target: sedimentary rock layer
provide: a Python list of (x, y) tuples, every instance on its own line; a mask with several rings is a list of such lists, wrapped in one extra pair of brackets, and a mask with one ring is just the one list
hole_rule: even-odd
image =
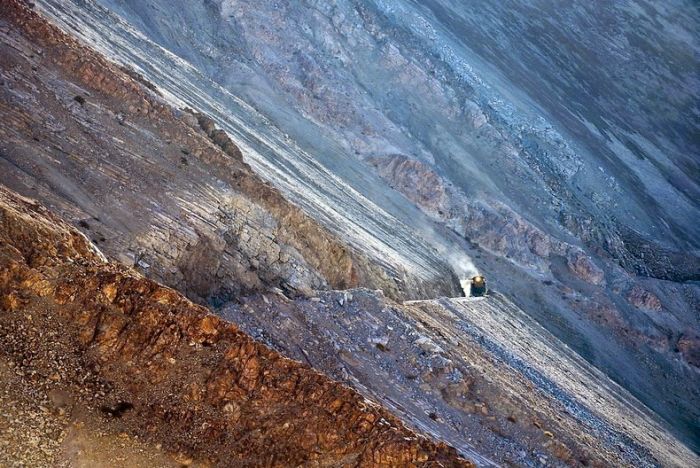
[(107, 255), (138, 268), (148, 276), (184, 292), (189, 298), (216, 304), (248, 293), (277, 286), (294, 294), (307, 294), (311, 289), (361, 287), (381, 288), (394, 297), (422, 297), (431, 289), (454, 294), (457, 282), (446, 264), (440, 265), (441, 273), (426, 281), (389, 262), (381, 262), (347, 245), (260, 178), (247, 166), (237, 145), (206, 116), (174, 108), (134, 71), (115, 65), (50, 24), (18, 1), (10, 1), (0, 4), (2, 26), (0, 109), (2, 116), (0, 160), (5, 185), (42, 201), (83, 230)]
[[(388, 412), (362, 398), (359, 394), (296, 362), (280, 356), (171, 289), (158, 284), (125, 267), (108, 262), (83, 235), (34, 202), (2, 189), (0, 195), (0, 338), (2, 353), (33, 379), (57, 373), (54, 387), (69, 391), (77, 399), (117, 417), (127, 412), (132, 415), (127, 430), (175, 451), (218, 464), (237, 466), (245, 465), (406, 466), (472, 466), (453, 449), (415, 434)], [(57, 367), (39, 358), (48, 346), (62, 363)]]

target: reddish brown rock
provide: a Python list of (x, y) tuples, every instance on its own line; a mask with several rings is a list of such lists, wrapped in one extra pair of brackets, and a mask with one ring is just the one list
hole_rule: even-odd
[(419, 161), (402, 155), (395, 155), (386, 157), (373, 159), (369, 161), (376, 166), (379, 174), (390, 183), (392, 187), (403, 194), (425, 211), (434, 216), (445, 218), (449, 209), (449, 199), (443, 180), (430, 166)]
[[(146, 440), (156, 441), (169, 451), (222, 466), (259, 465), (272, 466), (473, 466), (449, 447), (413, 433), (391, 414), (344, 386), (295, 361), (284, 358), (176, 292), (147, 279), (126, 268), (105, 261), (78, 232), (31, 201), (0, 188), (0, 297), (4, 297), (0, 311), (0, 344), (5, 355), (18, 362), (29, 362), (39, 372), (50, 372), (36, 356), (45, 348), (74, 350), (61, 357), (65, 369), (63, 383), (72, 387), (72, 397), (91, 407), (130, 412), (125, 430)], [(40, 338), (44, 335), (57, 337), (61, 345)]]
[(660, 311), (662, 307), (661, 303), (657, 296), (647, 290), (635, 285), (628, 292), (626, 296), (627, 301), (636, 308), (649, 310), (652, 311)]
[(604, 282), (604, 274), (602, 270), (596, 266), (590, 258), (582, 252), (575, 252), (567, 257), (567, 265), (571, 271), (573, 273), (579, 278), (591, 284), (599, 285)]
[(676, 347), (687, 363), (697, 368), (700, 368), (700, 337), (697, 333), (689, 332), (680, 337)]

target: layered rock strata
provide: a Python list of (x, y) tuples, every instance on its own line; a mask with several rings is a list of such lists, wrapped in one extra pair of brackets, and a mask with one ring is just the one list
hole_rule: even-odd
[(219, 466), (295, 466), (304, 464), (318, 466), (473, 466), (453, 449), (413, 433), (387, 411), (303, 365), (280, 356), (171, 289), (158, 284), (125, 267), (107, 261), (84, 236), (34, 202), (2, 189), (0, 195), (0, 338), (2, 354), (29, 382), (51, 376), (46, 391), (66, 391), (74, 400), (120, 420), (125, 431), (164, 448)]
[(108, 255), (135, 266), (150, 277), (186, 293), (192, 299), (217, 304), (244, 294), (277, 286), (293, 295), (306, 295), (313, 289), (363, 286), (381, 289), (393, 297), (423, 297), (431, 290), (454, 295), (457, 282), (446, 263), (439, 274), (428, 280), (348, 246), (256, 175), (244, 161), (239, 147), (206, 116), (174, 108), (132, 69), (118, 67), (64, 33), (16, 0), (1, 4), (2, 22), (0, 109), (2, 116), (0, 159), (4, 183), (19, 192), (39, 199), (74, 223)]

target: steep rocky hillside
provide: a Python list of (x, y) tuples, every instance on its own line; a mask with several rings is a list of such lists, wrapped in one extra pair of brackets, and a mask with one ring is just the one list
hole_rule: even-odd
[(242, 329), (288, 356), (304, 361), (360, 390), (422, 430), (459, 448), (479, 465), (520, 466), (692, 466), (699, 461), (696, 455), (670, 434), (646, 407), (531, 319), (511, 301), (496, 292), (485, 298), (447, 298), (396, 303), (370, 290), (325, 291), (318, 298), (290, 300), (278, 294), (247, 297), (242, 304), (227, 304), (220, 314), (240, 325)]
[[(677, 17), (685, 0), (672, 0), (666, 9), (643, 0), (593, 9), (577, 0), (560, 9), (541, 1), (475, 2), (471, 10), (449, 1), (368, 0), (283, 2), (142, 0), (0, 2), (0, 237), (0, 404), (10, 409), (0, 417), (0, 464), (165, 466), (195, 464), (473, 464), (533, 466), (697, 466), (700, 441), (700, 257), (697, 171), (692, 67), (700, 50), (687, 33), (698, 11)], [(486, 274), (492, 296), (474, 301), (462, 298), (458, 280), (479, 271)], [(354, 389), (349, 389), (285, 358), (296, 359)], [(624, 58), (625, 77), (610, 68)], [(556, 38), (531, 31), (562, 31)], [(648, 95), (653, 86), (665, 99)]]
[(132, 71), (116, 67), (13, 1), (2, 3), (2, 77), (0, 165), (3, 169), (3, 183), (25, 194), (39, 198), (80, 227), (107, 254), (141, 269), (149, 276), (185, 292), (189, 297), (217, 304), (240, 295), (276, 286), (298, 295), (315, 289), (363, 286), (382, 289), (394, 297), (425, 297), (427, 291), (455, 295), (458, 283), (447, 264), (433, 258), (435, 273), (430, 277), (412, 275), (395, 262), (379, 261), (356, 248), (349, 247), (254, 174), (243, 160), (239, 148), (206, 116), (174, 109)]
[[(499, 295), (482, 301), (415, 301), (402, 306), (369, 290), (329, 292), (315, 298), (290, 300), (280, 293), (250, 297), (241, 304), (229, 304), (222, 314), (281, 351), (354, 386), (361, 393), (333, 381), (306, 366), (283, 357), (171, 289), (144, 278), (134, 270), (107, 260), (86, 237), (34, 201), (2, 189), (0, 193), (0, 369), (4, 413), (0, 418), (2, 462), (10, 467), (23, 463), (35, 466), (111, 466), (125, 462), (132, 466), (298, 466), (474, 466), (453, 449), (414, 434), (401, 420), (436, 438), (449, 441), (483, 467), (495, 464), (566, 466), (692, 466), (698, 458), (665, 431), (628, 393), (614, 385)], [(510, 327), (518, 331), (518, 341), (509, 341)], [(391, 408), (393, 415), (365, 397)]]
[[(107, 261), (85, 237), (35, 202), (0, 189), (0, 356), (5, 400), (15, 413), (11, 420), (5, 410), (0, 418), (3, 446), (0, 462), (9, 467), (26, 463), (44, 466), (75, 462), (70, 446), (76, 441), (71, 422), (81, 418), (102, 426), (97, 442), (84, 437), (77, 443), (96, 453), (95, 465), (117, 451), (117, 456), (140, 457), (140, 464), (168, 461), (167, 452), (175, 453), (174, 461), (186, 465), (195, 462), (220, 466), (398, 466), (474, 466), (443, 444), (437, 444), (411, 432), (399, 420), (350, 389), (332, 381), (308, 367), (280, 356), (173, 290), (146, 279), (133, 270)], [(122, 432), (131, 447), (109, 447), (109, 439)], [(43, 433), (21, 425), (23, 418), (51, 427)]]
[(422, 242), (430, 243), (459, 276), (478, 269), (490, 278), (490, 284), (662, 416), (689, 443), (698, 449), (700, 379), (698, 374), (700, 279), (697, 137), (698, 10), (689, 0), (612, 2), (453, 1), (349, 0), (334, 2), (106, 0), (91, 2), (44, 0), (37, 2), (44, 14), (114, 60), (135, 67), (173, 101), (207, 111), (238, 143), (251, 167), (348, 244), (418, 275), (433, 271)]

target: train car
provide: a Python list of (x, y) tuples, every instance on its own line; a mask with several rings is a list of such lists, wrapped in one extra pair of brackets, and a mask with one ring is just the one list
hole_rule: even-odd
[(480, 275), (478, 275), (471, 278), (470, 287), (470, 297), (481, 297), (486, 295), (487, 291), (486, 281), (484, 277)]

